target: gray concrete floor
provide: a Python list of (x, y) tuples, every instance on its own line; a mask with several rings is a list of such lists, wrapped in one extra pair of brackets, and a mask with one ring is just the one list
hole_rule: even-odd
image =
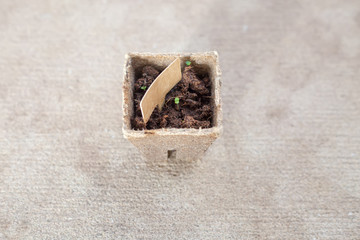
[[(4, 1), (0, 4), (0, 239), (357, 239), (360, 235), (360, 6), (357, 0), (284, 1), (110, 1)], [(135, 148), (122, 137), (121, 80), (125, 53), (132, 51), (145, 52), (199, 52), (216, 49), (220, 56), (223, 85), (224, 134), (210, 148), (201, 161), (184, 165), (174, 163), (160, 168), (143, 160)]]

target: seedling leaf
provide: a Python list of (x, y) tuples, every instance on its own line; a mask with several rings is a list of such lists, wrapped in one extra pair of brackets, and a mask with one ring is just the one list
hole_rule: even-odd
[(177, 97), (176, 96), (174, 100), (175, 104), (179, 104), (179, 98)]

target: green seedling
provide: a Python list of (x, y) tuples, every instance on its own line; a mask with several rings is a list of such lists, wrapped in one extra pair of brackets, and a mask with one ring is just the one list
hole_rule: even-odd
[(179, 110), (179, 105), (180, 99), (177, 97), (175, 97), (174, 101), (176, 105), (176, 109)]
[(187, 61), (185, 62), (187, 66), (190, 66), (191, 65), (191, 61)]
[(180, 99), (177, 97), (176, 96), (174, 100), (175, 104), (179, 104)]
[(145, 91), (147, 87), (146, 86), (142, 86), (141, 89)]

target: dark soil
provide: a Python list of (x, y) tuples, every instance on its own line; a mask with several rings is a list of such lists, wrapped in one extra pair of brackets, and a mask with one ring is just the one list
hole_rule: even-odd
[[(156, 107), (145, 127), (140, 108), (140, 102), (147, 89), (160, 73), (160, 72), (151, 66), (147, 66), (143, 67), (141, 76), (134, 82), (134, 93), (133, 97), (134, 101), (134, 115), (132, 118), (132, 126), (134, 130), (168, 128), (208, 128), (212, 127), (212, 121), (213, 111), (211, 105), (211, 82), (208, 75), (202, 75), (196, 74), (194, 67), (190, 65), (191, 66), (186, 66), (182, 74), (182, 79), (166, 96), (164, 105), (160, 113), (157, 107)], [(179, 98), (179, 104), (175, 104), (175, 97)]]

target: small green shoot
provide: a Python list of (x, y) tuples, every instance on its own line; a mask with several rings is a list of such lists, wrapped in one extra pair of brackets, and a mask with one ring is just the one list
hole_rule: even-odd
[(191, 61), (187, 61), (185, 62), (187, 66), (190, 66), (191, 65)]
[(179, 97), (175, 97), (174, 101), (176, 105), (176, 109), (179, 110), (179, 104), (180, 100)]
[(177, 97), (176, 96), (174, 100), (175, 104), (179, 104), (180, 99)]
[(141, 89), (145, 91), (147, 87), (146, 86), (142, 86)]

